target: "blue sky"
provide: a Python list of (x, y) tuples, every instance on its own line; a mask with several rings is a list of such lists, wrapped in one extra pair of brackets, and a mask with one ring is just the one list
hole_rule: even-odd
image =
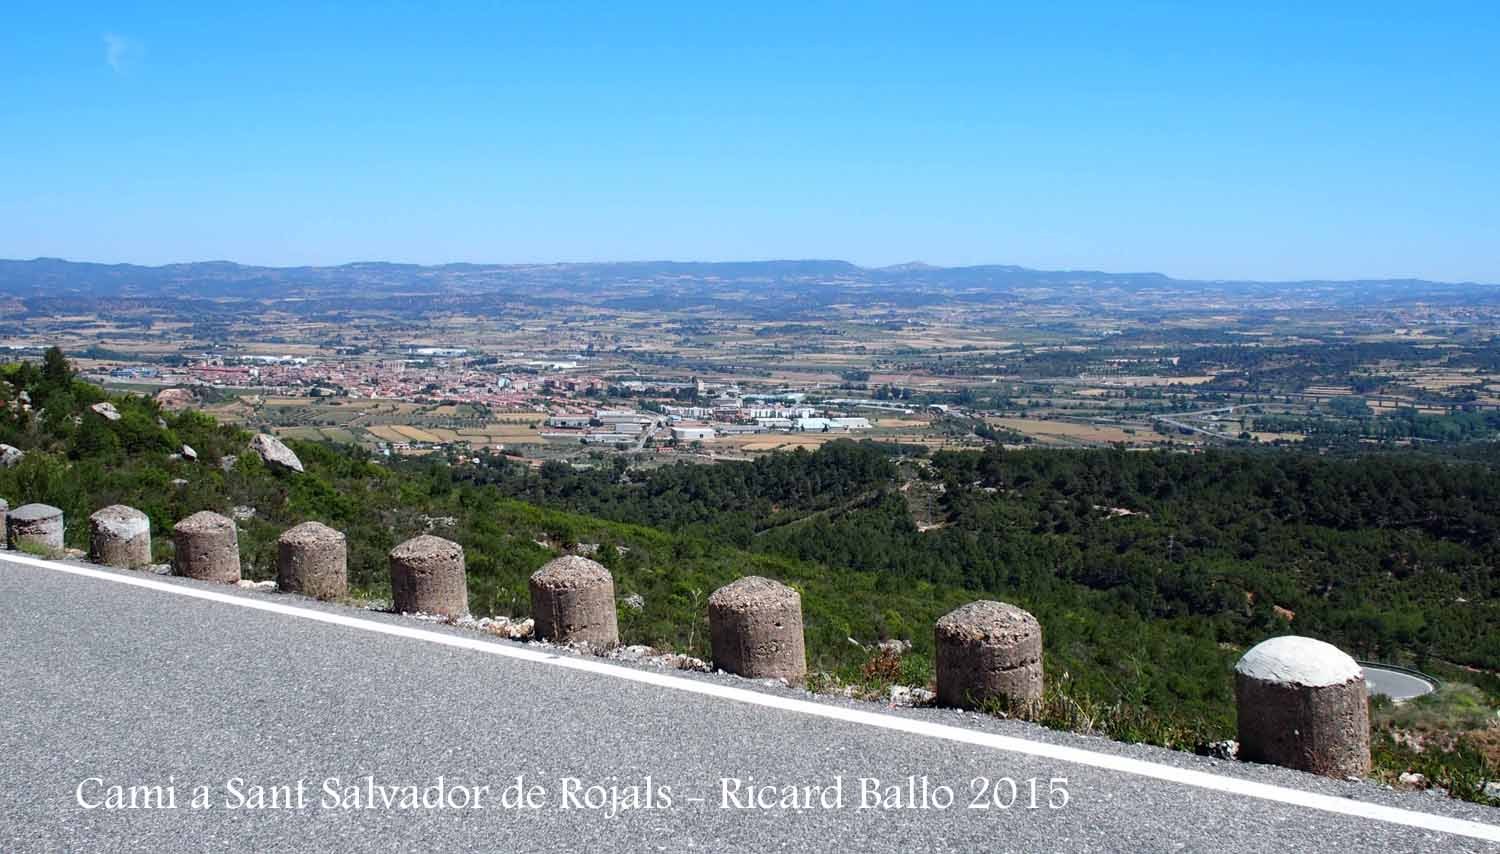
[(1500, 3), (1367, 2), (854, 4), (570, 3), (247, 4), (25, 3), (9, 8), (0, 42), (0, 255), (150, 263), (217, 258), (275, 265), (359, 260), (528, 262), (550, 260), (840, 258), (874, 266), (916, 259), (938, 264), (1013, 263), (1036, 267), (1153, 270), (1197, 278), (1404, 277), (1500, 281)]

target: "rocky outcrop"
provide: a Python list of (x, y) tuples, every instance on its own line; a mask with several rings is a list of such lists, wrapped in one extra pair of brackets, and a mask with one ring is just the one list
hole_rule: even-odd
[(91, 411), (112, 422), (121, 420), (121, 415), (113, 404), (107, 401), (94, 404), (89, 407)]
[(7, 444), (0, 443), (0, 467), (10, 468), (18, 464), (24, 458), (25, 453), (18, 448)]
[(280, 440), (274, 436), (262, 433), (255, 436), (250, 443), (250, 449), (256, 453), (265, 463), (299, 473), (304, 471), (303, 465), (299, 458)]
[(170, 388), (158, 392), (154, 400), (165, 409), (172, 410), (177, 410), (185, 408), (193, 404), (195, 399), (192, 393), (186, 389), (176, 388)]

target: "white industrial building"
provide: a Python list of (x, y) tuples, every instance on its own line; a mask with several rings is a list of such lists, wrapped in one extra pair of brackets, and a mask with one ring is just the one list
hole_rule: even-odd
[(634, 444), (639, 438), (639, 434), (613, 433), (594, 433), (583, 436), (582, 441), (586, 444)]
[(711, 417), (713, 410), (707, 407), (685, 406), (664, 406), (664, 411), (670, 416), (678, 418), (705, 419)]
[(872, 425), (867, 418), (859, 417), (841, 417), (829, 418), (809, 417), (797, 419), (794, 426), (795, 430), (803, 432), (848, 432), (854, 430), (862, 430), (871, 429)]
[(746, 407), (743, 411), (744, 416), (753, 419), (791, 419), (809, 417), (813, 416), (816, 410), (812, 407), (806, 406), (789, 407), (785, 406), (763, 406)]
[(713, 440), (716, 435), (715, 429), (705, 425), (682, 425), (670, 427), (673, 439), (679, 442), (706, 441)]
[(646, 425), (654, 423), (654, 418), (633, 410), (613, 410), (599, 409), (594, 412), (594, 420), (606, 427), (622, 432), (630, 431), (639, 433)]

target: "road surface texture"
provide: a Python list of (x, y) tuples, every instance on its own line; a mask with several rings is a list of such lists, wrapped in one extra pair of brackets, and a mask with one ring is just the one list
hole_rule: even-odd
[(1363, 668), (1370, 694), (1382, 694), (1396, 701), (1406, 700), (1432, 692), (1435, 686), (1430, 682), (1412, 674), (1365, 664)]
[[(0, 555), (0, 851), (684, 851), (1500, 851), (1500, 811), (1439, 797), (1077, 736), (945, 709), (894, 710), (716, 675), (680, 675), (626, 667), (405, 618), (177, 579), (41, 561)], [(378, 785), (432, 785), (442, 776), (449, 806), (426, 808), (344, 808), (372, 797), (366, 775)], [(926, 778), (929, 797), (954, 792), (950, 808), (861, 808), (862, 778), (878, 778), (881, 804), (907, 797), (906, 777)], [(170, 785), (176, 808), (110, 809), (111, 786)], [(782, 792), (742, 809), (750, 786), (816, 785), (831, 802), (781, 810)], [(971, 809), (977, 777), (991, 780), (985, 802), (1011, 802), (1008, 778), (1021, 790), (1010, 808)], [(256, 786), (285, 786), (278, 808), (249, 809)], [(456, 788), (484, 786), (483, 809), (458, 808)], [(532, 808), (505, 805), (506, 787), (522, 776)], [(621, 810), (586, 789), (615, 786)], [(738, 781), (738, 798), (725, 804), (722, 779)], [(1037, 809), (1029, 809), (1031, 779), (1038, 780)], [(300, 779), (305, 787), (300, 806), (291, 792)], [(200, 791), (209, 806), (191, 806)]]

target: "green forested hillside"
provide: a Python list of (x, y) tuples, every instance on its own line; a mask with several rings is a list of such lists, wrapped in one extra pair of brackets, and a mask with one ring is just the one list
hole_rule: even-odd
[[(275, 538), (290, 525), (316, 518), (348, 533), (351, 583), (359, 596), (387, 595), (386, 552), (400, 540), (429, 530), (465, 545), (472, 607), (477, 614), (527, 615), (527, 576), (563, 548), (596, 543), (622, 594), (641, 594), (642, 610), (621, 609), (622, 639), (707, 655), (705, 597), (721, 584), (750, 573), (779, 577), (803, 591), (811, 665), (846, 682), (930, 680), (931, 625), (940, 614), (976, 597), (1002, 598), (1033, 611), (1044, 628), (1049, 684), (1065, 712), (1056, 722), (1182, 746), (1233, 734), (1231, 667), (1245, 645), (1292, 631), (1324, 638), (1362, 655), (1455, 669), (1500, 667), (1500, 618), (1496, 599), (1500, 492), (1489, 464), (1384, 456), (1335, 461), (1299, 454), (1006, 451), (943, 453), (928, 459), (896, 455), (883, 446), (851, 442), (744, 463), (636, 469), (615, 458), (586, 471), (551, 463), (536, 471), (495, 457), (456, 465), (441, 459), (385, 461), (354, 447), (291, 442), (308, 470), (300, 475), (271, 469), (246, 449), (250, 435), (196, 413), (165, 413), (144, 397), (111, 398), (123, 417), (112, 422), (87, 409), (106, 394), (71, 377), (60, 356), (44, 364), (0, 367), (0, 441), (27, 451), (18, 466), (0, 470), (0, 499), (49, 502), (67, 511), (69, 546), (86, 547), (88, 513), (113, 502), (134, 505), (151, 516), (159, 559), (167, 559), (171, 524), (201, 509), (254, 508), (241, 523), (241, 549), (248, 577), (273, 577)], [(867, 646), (888, 638), (912, 640), (915, 648), (894, 669), (876, 666)], [(1475, 672), (1472, 680), (1494, 693), (1494, 678)], [(196, 462), (179, 456), (183, 443), (197, 451)]]
[[(1332, 461), (1298, 453), (1213, 452), (1199, 455), (1113, 451), (1024, 451), (946, 452), (906, 473), (875, 446), (836, 442), (813, 454), (797, 453), (746, 464), (671, 467), (640, 473), (615, 469), (575, 471), (563, 465), (472, 474), (529, 501), (714, 537), (752, 551), (876, 573), (884, 578), (1000, 592), (1036, 608), (1079, 607), (1234, 645), (1293, 629), (1337, 642), (1364, 657), (1429, 662), (1435, 658), (1488, 669), (1500, 668), (1500, 483), (1491, 466), (1387, 454)], [(920, 532), (910, 510), (912, 490), (932, 495), (938, 526)]]

